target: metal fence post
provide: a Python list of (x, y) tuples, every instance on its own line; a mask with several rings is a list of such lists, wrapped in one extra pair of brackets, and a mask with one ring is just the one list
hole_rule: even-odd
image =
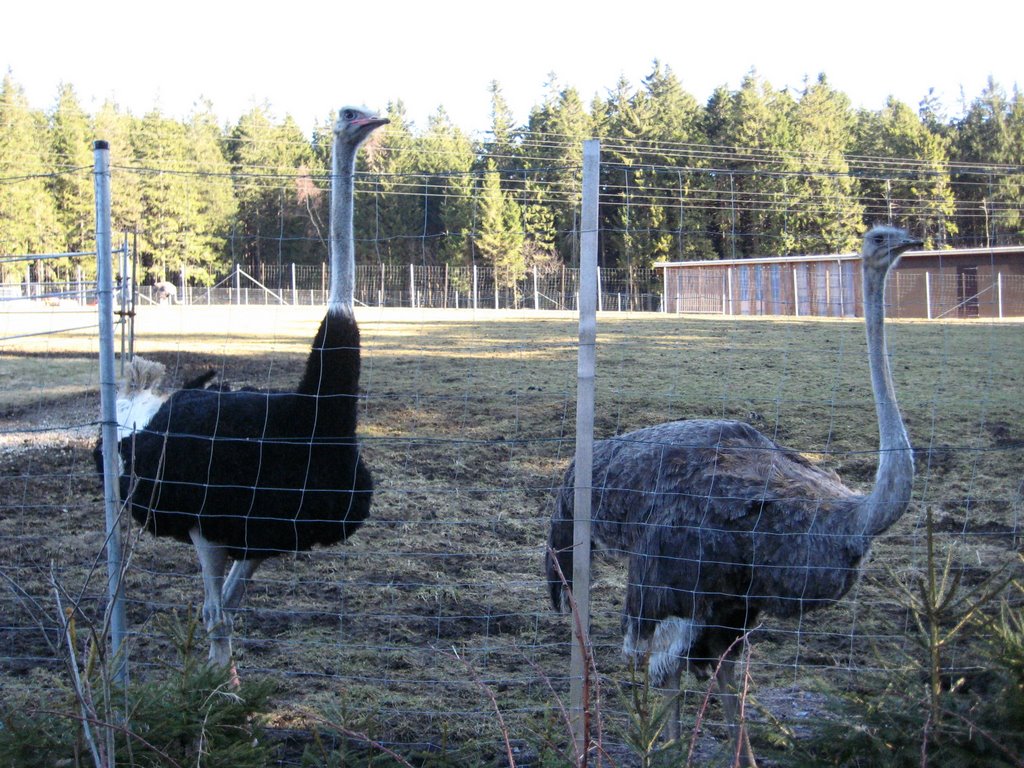
[(800, 304), (799, 291), (799, 285), (798, 266), (793, 264), (793, 287), (794, 295), (793, 299), (794, 309), (794, 316), (798, 317), (800, 314), (799, 302)]
[(578, 388), (577, 402), (574, 505), (573, 568), (573, 591), (577, 613), (574, 623), (570, 673), (570, 709), (577, 756), (589, 752), (590, 728), (589, 720), (590, 594), (591, 509), (595, 389), (596, 319), (598, 292), (598, 269), (597, 264), (600, 143), (597, 139), (584, 142), (583, 190), (581, 230), (579, 313)]
[(126, 626), (122, 579), (123, 561), (119, 520), (121, 508), (119, 493), (119, 458), (117, 450), (118, 431), (116, 407), (116, 387), (114, 351), (112, 269), (109, 146), (107, 141), (96, 141), (94, 145), (94, 176), (96, 219), (97, 299), (100, 344), (99, 355), (99, 368), (101, 403), (101, 427), (104, 476), (104, 497), (111, 649), (114, 662), (113, 674), (115, 679), (123, 683), (126, 678), (126, 660), (122, 652)]
[(662, 313), (668, 313), (668, 301), (669, 279), (668, 275), (669, 271), (667, 268), (662, 270), (662, 282), (663, 290), (661, 308)]
[(128, 244), (126, 236), (120, 249), (120, 271), (114, 288), (117, 292), (121, 344), (120, 353), (120, 373), (123, 377), (129, 349), (128, 334), (133, 332), (133, 326), (129, 327), (128, 320), (130, 312), (129, 306), (131, 302), (131, 298), (129, 294), (131, 284), (128, 273)]

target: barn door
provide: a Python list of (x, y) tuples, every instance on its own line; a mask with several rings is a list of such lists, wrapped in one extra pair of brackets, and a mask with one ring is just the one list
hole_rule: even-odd
[(978, 288), (978, 280), (977, 267), (971, 266), (957, 267), (957, 289), (958, 317), (975, 318), (979, 316)]

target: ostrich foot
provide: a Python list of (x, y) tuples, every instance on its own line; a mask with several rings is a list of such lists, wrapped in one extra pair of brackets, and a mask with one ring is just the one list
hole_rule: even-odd
[(739, 768), (758, 768), (758, 764), (751, 745), (745, 725), (730, 726), (730, 730), (734, 731), (730, 744), (731, 760), (729, 765)]
[(212, 636), (208, 658), (210, 665), (229, 669), (229, 683), (232, 688), (236, 689), (240, 687), (240, 678), (237, 670), (237, 666), (233, 656), (230, 636)]
[(230, 618), (207, 628), (210, 641), (209, 662), (222, 666), (226, 666), (231, 663), (232, 656), (231, 625)]

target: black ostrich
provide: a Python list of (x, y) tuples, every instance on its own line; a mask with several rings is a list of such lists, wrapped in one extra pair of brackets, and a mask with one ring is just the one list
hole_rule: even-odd
[[(875, 227), (865, 235), (862, 252), (866, 332), (871, 380), (880, 435), (879, 464), (873, 489), (865, 495), (847, 488), (835, 473), (816, 466), (742, 422), (726, 420), (689, 420), (661, 424), (595, 443), (593, 466), (593, 548), (629, 560), (628, 583), (622, 618), (625, 655), (636, 663), (647, 659), (650, 682), (676, 697), (684, 668), (705, 674), (717, 668), (716, 679), (740, 759), (753, 766), (754, 757), (740, 724), (732, 672), (746, 632), (755, 625), (761, 610), (776, 616), (793, 616), (840, 600), (854, 584), (873, 538), (886, 530), (907, 510), (914, 476), (912, 451), (895, 397), (886, 351), (883, 294), (887, 273), (904, 251), (921, 243), (897, 228)], [(571, 465), (557, 494), (548, 543), (567, 579), (571, 579), (574, 469)], [(551, 599), (557, 610), (566, 606), (563, 583), (550, 556), (547, 571)], [(678, 708), (668, 735), (679, 735)]]
[[(211, 639), (210, 660), (223, 666), (231, 662), (231, 616), (243, 598), (247, 581), (265, 558), (345, 541), (369, 515), (373, 487), (371, 473), (362, 460), (356, 434), (361, 341), (353, 307), (354, 268), (353, 209), (355, 157), (359, 146), (375, 129), (389, 121), (357, 108), (341, 109), (334, 131), (330, 231), (331, 280), (328, 309), (313, 342), (302, 379), (294, 391), (224, 390), (199, 386), (178, 391), (171, 395), (144, 427), (119, 443), (124, 467), (119, 489), (134, 518), (153, 534), (195, 544), (204, 581), (203, 620)], [(234, 561), (225, 579), (227, 560)]]

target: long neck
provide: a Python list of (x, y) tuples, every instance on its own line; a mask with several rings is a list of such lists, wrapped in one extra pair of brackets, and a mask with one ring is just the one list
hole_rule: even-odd
[(353, 229), (353, 203), (356, 148), (336, 136), (332, 156), (332, 174), (330, 228), (330, 286), (328, 304), (330, 311), (343, 310), (352, 311), (355, 279), (355, 253)]
[(355, 156), (356, 148), (336, 136), (333, 150), (330, 225), (330, 285), (327, 311), (315, 337), (297, 394), (316, 396), (319, 414), (316, 424), (317, 433), (329, 435), (353, 434), (356, 426), (357, 401), (360, 372), (360, 338), (353, 307), (354, 281), (353, 199)]
[(913, 455), (896, 399), (888, 360), (884, 316), (884, 296), (885, 274), (872, 269), (864, 269), (864, 282), (865, 322), (870, 372), (880, 436), (879, 464), (873, 489), (858, 506), (856, 521), (858, 531), (874, 536), (886, 530), (905, 512), (910, 500), (914, 474)]
[(358, 397), (361, 362), (359, 328), (351, 311), (335, 310), (329, 308), (314, 339), (307, 361), (303, 377), (296, 391), (297, 394), (316, 398), (318, 410), (316, 430), (318, 434), (338, 436), (354, 434), (357, 422)]

